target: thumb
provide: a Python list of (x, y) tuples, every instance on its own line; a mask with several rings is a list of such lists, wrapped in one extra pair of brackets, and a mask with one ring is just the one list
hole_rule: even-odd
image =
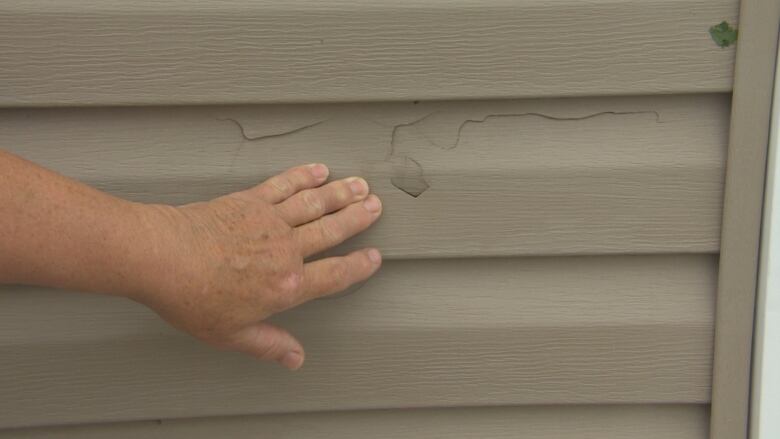
[(261, 322), (247, 327), (234, 334), (229, 347), (264, 360), (271, 360), (279, 363), (290, 370), (295, 370), (301, 367), (304, 361), (304, 353), (303, 348), (299, 341), (287, 331), (273, 325)]

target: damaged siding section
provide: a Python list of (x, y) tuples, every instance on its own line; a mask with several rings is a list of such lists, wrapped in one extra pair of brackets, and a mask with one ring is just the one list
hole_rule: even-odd
[(0, 294), (0, 438), (159, 436), (169, 438), (286, 436), (313, 437), (505, 438), (523, 434), (540, 438), (706, 438), (710, 412), (714, 321), (734, 47), (715, 46), (707, 31), (713, 23), (736, 23), (736, 0), (597, 0), (586, 2), (539, 0), (293, 0), (227, 0), (142, 2), (75, 0), (0, 1), (0, 145), (33, 161), (117, 195), (141, 202), (179, 204), (208, 199), (251, 186), (295, 164), (328, 163), (333, 179), (361, 174), (383, 201), (384, 217), (367, 232), (337, 248), (336, 254), (367, 245), (381, 248), (386, 261), (380, 274), (349, 292), (273, 317), (307, 345), (307, 365), (295, 375), (246, 357), (212, 350), (170, 328), (143, 306), (113, 298), (35, 288), (5, 287)]

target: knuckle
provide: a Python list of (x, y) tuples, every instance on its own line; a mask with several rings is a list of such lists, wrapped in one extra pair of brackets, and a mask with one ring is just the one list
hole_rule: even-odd
[(303, 166), (298, 168), (297, 175), (299, 175), (300, 181), (306, 183), (304, 184), (309, 184), (313, 183), (317, 181), (317, 179), (312, 172), (312, 168), (308, 166)]
[(331, 279), (334, 286), (341, 286), (346, 284), (349, 278), (350, 272), (350, 266), (344, 259), (340, 260), (334, 261), (330, 271)]
[(251, 354), (257, 358), (267, 360), (272, 359), (275, 354), (279, 349), (279, 343), (272, 337), (263, 337), (261, 334), (255, 341), (255, 348)]
[(333, 188), (334, 193), (334, 197), (338, 202), (342, 203), (346, 202), (352, 198), (351, 191), (349, 187), (349, 183), (345, 182), (340, 182), (342, 183)]
[(341, 232), (339, 227), (335, 223), (331, 221), (326, 221), (324, 220), (319, 222), (319, 232), (322, 239), (326, 242), (341, 242)]
[(295, 187), (308, 186), (310, 181), (313, 177), (309, 171), (303, 167), (299, 167), (294, 169), (289, 175), (289, 179), (291, 184)]
[(288, 180), (284, 177), (280, 176), (275, 176), (268, 181), (270, 186), (277, 192), (280, 194), (285, 194), (289, 192), (290, 188), (290, 184)]
[(301, 286), (301, 274), (295, 271), (290, 271), (282, 275), (278, 286), (278, 291), (284, 294), (297, 292)]
[(313, 214), (321, 214), (324, 210), (324, 208), (321, 197), (317, 195), (314, 191), (306, 191), (302, 193), (302, 201), (306, 210), (307, 211)]
[(297, 270), (284, 270), (277, 278), (275, 282), (269, 298), (269, 308), (272, 313), (276, 313), (288, 309), (294, 305), (298, 299), (299, 293), (302, 287), (302, 274)]

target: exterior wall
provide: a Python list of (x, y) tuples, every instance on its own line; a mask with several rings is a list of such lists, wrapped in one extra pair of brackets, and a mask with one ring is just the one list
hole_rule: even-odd
[(0, 94), (0, 105), (57, 105), (176, 104), (377, 101), (393, 100), (579, 96), (627, 94), (730, 92), (735, 51), (717, 48), (707, 34), (707, 28), (724, 20), (736, 20), (737, 0), (503, 0), (327, 0), (212, 0), (197, 2), (185, 0), (138, 1), (110, 0), (3, 0), (0, 10), (3, 84), (8, 92)]
[(219, 353), (175, 332), (139, 305), (102, 297), (38, 291), (16, 291), (3, 295), (2, 370), (13, 371), (3, 383), (4, 404), (0, 420), (7, 426), (59, 423), (347, 409), (533, 404), (672, 403), (703, 404), (709, 402), (715, 260), (711, 255), (663, 256), (470, 259), (414, 261), (389, 261), (380, 276), (349, 297), (319, 301), (275, 319), (298, 335), (309, 350), (306, 368), (294, 374), (237, 354)]
[(606, 437), (644, 439), (687, 439), (707, 437), (708, 407), (701, 405), (638, 405), (612, 406), (592, 405), (582, 406), (515, 407), (360, 411), (190, 419), (154, 421), (0, 431), (0, 437), (18, 439), (46, 439), (54, 437), (64, 439), (92, 439), (109, 437), (119, 439), (139, 438), (162, 439), (210, 439), (224, 437), (235, 439), (254, 439), (259, 437), (310, 438), (338, 438), (353, 439), (370, 437), (380, 439), (404, 437), (426, 439), (463, 439), (479, 437), (506, 439), (521, 437), (560, 439), (602, 439)]
[(307, 365), (296, 374), (234, 354), (217, 352), (173, 331), (142, 306), (114, 298), (18, 287), (0, 289), (0, 437), (86, 437), (111, 436), (188, 437), (286, 435), (290, 437), (364, 437), (366, 432), (423, 437), (644, 437), (705, 438), (711, 397), (714, 318), (734, 49), (718, 49), (705, 32), (710, 25), (736, 18), (736, 1), (492, 1), (362, 2), (333, 0), (329, 9), (312, 2), (185, 2), (40, 1), (0, 4), (0, 37), (9, 55), (0, 61), (0, 75), (7, 87), (0, 101), (0, 145), (27, 158), (118, 195), (141, 201), (185, 203), (243, 188), (297, 163), (320, 161), (332, 166), (334, 177), (363, 174), (385, 205), (384, 216), (370, 231), (337, 251), (370, 244), (381, 248), (387, 259), (381, 273), (352, 294), (312, 303), (273, 319), (300, 337), (307, 349)]

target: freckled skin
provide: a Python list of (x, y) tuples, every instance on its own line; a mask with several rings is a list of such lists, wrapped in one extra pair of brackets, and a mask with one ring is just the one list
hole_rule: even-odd
[(0, 150), (0, 283), (31, 284), (125, 296), (149, 307), (174, 326), (218, 348), (236, 350), (295, 369), (302, 365), (304, 357), (302, 345), (287, 331), (263, 322), (267, 317), (317, 297), (336, 293), (375, 274), (382, 261), (377, 249), (365, 249), (343, 256), (303, 262), (369, 227), (381, 215), (381, 204), (362, 179), (354, 178), (327, 183), (327, 168), (320, 164), (293, 168), (252, 188), (207, 201), (180, 206), (138, 204), (121, 200), (59, 175)]

